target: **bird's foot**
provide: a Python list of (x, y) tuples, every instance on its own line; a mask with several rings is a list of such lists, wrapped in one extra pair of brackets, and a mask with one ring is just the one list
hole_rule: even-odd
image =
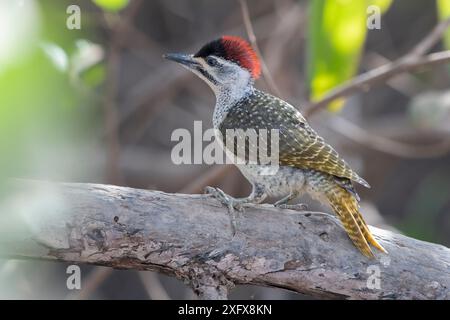
[(240, 212), (244, 211), (244, 207), (243, 205), (247, 202), (243, 199), (237, 199), (232, 197), (228, 195), (222, 190), (218, 188), (208, 186), (208, 187), (205, 188), (205, 193), (211, 195), (218, 200), (230, 210), (236, 210)]
[(287, 204), (283, 203), (285, 204), (274, 204), (275, 207), (283, 209), (287, 209), (299, 211), (304, 211), (308, 209), (307, 205), (302, 203), (296, 204)]
[(232, 230), (233, 237), (236, 233), (237, 227), (237, 219), (241, 216), (235, 212), (242, 213), (244, 210), (244, 206), (247, 202), (246, 199), (237, 199), (230, 196), (225, 193), (225, 192), (218, 188), (207, 186), (205, 189), (205, 193), (211, 195), (218, 200), (225, 206), (228, 208), (228, 213), (229, 213)]

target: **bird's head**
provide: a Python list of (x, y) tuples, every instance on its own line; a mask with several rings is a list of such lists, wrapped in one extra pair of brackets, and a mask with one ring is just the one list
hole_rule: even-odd
[(237, 90), (243, 87), (252, 85), (254, 80), (259, 77), (261, 70), (259, 59), (249, 43), (241, 38), (234, 36), (224, 36), (206, 44), (195, 54), (185, 54), (173, 53), (164, 55), (164, 58), (177, 62), (200, 77), (217, 93), (226, 90)]

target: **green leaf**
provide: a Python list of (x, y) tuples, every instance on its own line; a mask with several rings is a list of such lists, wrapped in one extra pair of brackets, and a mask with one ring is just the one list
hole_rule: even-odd
[[(367, 6), (372, 5), (380, 6), (380, 12), (386, 12), (393, 0), (311, 0), (310, 5), (309, 23), (308, 30), (309, 34), (308, 45), (308, 81), (310, 88), (311, 100), (316, 101), (331, 89), (353, 77), (357, 70), (362, 50), (367, 35)], [(332, 111), (339, 111), (344, 104), (345, 99), (338, 99), (329, 104), (328, 109)]]
[(106, 11), (116, 12), (121, 10), (127, 6), (129, 2), (129, 0), (93, 0), (94, 3), (101, 8)]
[[(450, 17), (450, 1), (448, 0), (437, 0), (437, 4), (439, 17), (442, 21), (443, 20)], [(450, 49), (450, 27), (446, 32), (444, 38), (444, 43), (447, 49)]]
[(91, 88), (94, 88), (103, 83), (104, 80), (106, 75), (106, 72), (104, 64), (98, 64), (84, 71), (81, 75), (82, 80), (85, 85)]

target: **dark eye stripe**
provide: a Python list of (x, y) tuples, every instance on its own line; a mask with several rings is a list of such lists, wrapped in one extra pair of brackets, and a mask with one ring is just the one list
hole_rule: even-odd
[(212, 75), (211, 75), (205, 70), (201, 67), (198, 67), (197, 70), (206, 78), (212, 83), (216, 85), (219, 83), (214, 79)]

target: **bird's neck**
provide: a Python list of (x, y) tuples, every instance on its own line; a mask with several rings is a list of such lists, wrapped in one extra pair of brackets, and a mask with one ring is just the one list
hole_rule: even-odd
[(218, 126), (226, 116), (229, 110), (239, 102), (254, 93), (255, 89), (253, 85), (253, 81), (249, 81), (244, 84), (234, 83), (227, 86), (220, 87), (215, 90), (216, 99), (216, 103), (214, 111), (213, 120), (214, 127)]

